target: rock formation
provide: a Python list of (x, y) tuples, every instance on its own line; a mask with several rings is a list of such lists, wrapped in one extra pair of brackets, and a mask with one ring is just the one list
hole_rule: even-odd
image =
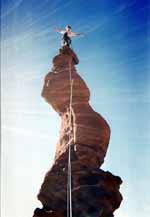
[[(34, 217), (67, 217), (67, 186), (68, 164), (68, 155), (69, 145), (71, 145), (72, 184), (72, 197), (73, 217), (112, 217), (114, 212), (120, 205), (122, 198), (121, 194), (119, 192), (119, 187), (122, 182), (120, 178), (111, 174), (110, 172), (104, 172), (103, 170), (99, 169), (104, 161), (110, 138), (110, 129), (108, 124), (101, 115), (95, 112), (89, 104), (90, 94), (89, 90), (86, 84), (77, 72), (75, 66), (79, 61), (75, 53), (69, 47), (64, 47), (60, 50), (58, 55), (54, 57), (52, 70), (46, 75), (42, 95), (45, 99), (55, 110), (61, 117), (61, 122), (60, 137), (57, 144), (55, 159), (53, 166), (46, 175), (38, 196), (43, 205), (42, 209), (36, 209), (34, 213)], [(70, 112), (70, 96), (72, 92), (72, 96), (71, 113)], [(71, 92), (71, 82), (73, 79), (72, 88)]]

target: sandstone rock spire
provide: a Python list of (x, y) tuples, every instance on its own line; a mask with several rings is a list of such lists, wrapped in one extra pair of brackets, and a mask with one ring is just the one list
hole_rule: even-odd
[[(120, 178), (115, 176), (108, 172), (104, 172), (99, 168), (104, 161), (108, 146), (110, 137), (110, 128), (107, 122), (101, 115), (94, 111), (89, 103), (90, 96), (90, 92), (86, 84), (76, 70), (75, 65), (79, 63), (78, 57), (76, 55), (70, 47), (63, 47), (53, 59), (53, 69), (46, 75), (42, 95), (45, 99), (61, 117), (61, 123), (60, 136), (57, 144), (54, 164), (50, 170), (46, 175), (37, 198), (43, 203), (43, 210), (37, 209), (35, 211), (34, 217), (42, 216), (45, 217), (66, 217), (67, 206), (66, 202), (67, 194), (67, 174), (68, 152), (68, 141), (71, 146), (72, 181), (73, 214), (74, 217), (109, 217), (113, 216), (114, 210), (118, 208), (123, 198), (119, 192), (119, 187), (122, 182)], [(71, 128), (69, 124), (70, 118), (70, 96), (71, 92), (70, 83), (70, 74), (73, 81), (72, 95)]]

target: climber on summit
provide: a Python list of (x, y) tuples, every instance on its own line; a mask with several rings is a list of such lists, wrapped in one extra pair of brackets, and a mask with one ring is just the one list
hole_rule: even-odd
[(75, 33), (71, 31), (71, 26), (67, 25), (65, 29), (66, 30), (64, 30), (57, 28), (53, 29), (57, 32), (58, 32), (62, 34), (62, 43), (61, 44), (62, 46), (66, 46), (70, 47), (71, 43), (71, 38), (77, 36), (84, 35), (81, 33)]

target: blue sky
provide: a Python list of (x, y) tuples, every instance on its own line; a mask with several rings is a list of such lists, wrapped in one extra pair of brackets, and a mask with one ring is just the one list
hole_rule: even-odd
[(150, 40), (148, 29), (148, 1), (132, 0), (128, 1), (118, 0), (85, 0), (45, 0), (41, 1), (33, 0), (2, 0), (1, 19), (1, 40), (2, 44), (1, 51), (1, 72), (2, 131), (2, 217), (9, 217), (24, 217), (31, 216), (35, 207), (41, 206), (36, 197), (45, 174), (52, 164), (59, 134), (60, 120), (58, 116), (40, 96), (45, 74), (50, 71), (52, 58), (56, 55), (60, 46), (60, 34), (53, 32), (53, 27), (63, 27), (70, 24), (75, 32), (84, 32), (86, 36), (73, 39), (73, 47), (80, 60), (77, 70), (89, 86), (91, 93), (91, 98), (90, 102), (94, 109), (102, 115), (108, 122), (112, 130), (110, 143), (105, 162), (102, 168), (120, 176), (124, 180), (121, 189), (124, 199), (120, 208), (115, 213), (115, 217), (147, 217), (150, 210), (149, 206), (150, 198), (148, 190), (150, 177), (149, 164), (149, 146), (150, 138), (148, 134), (149, 125), (148, 121), (150, 96), (148, 90), (150, 86), (148, 72), (149, 67), (148, 62), (149, 51), (148, 49)]

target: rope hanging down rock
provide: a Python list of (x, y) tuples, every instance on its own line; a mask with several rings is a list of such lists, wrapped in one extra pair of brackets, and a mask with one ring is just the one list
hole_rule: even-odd
[(73, 84), (74, 80), (72, 78), (71, 61), (70, 59), (69, 64), (69, 73), (70, 79), (69, 77), (70, 81), (70, 95), (69, 112), (69, 134), (68, 151), (68, 175), (67, 179), (68, 177), (67, 184), (67, 217), (72, 217), (72, 173), (71, 156), (71, 146), (72, 140), (71, 135), (73, 131), (73, 142), (74, 144), (74, 130), (73, 130), (74, 124), (72, 122), (72, 113), (73, 109), (72, 107), (73, 91)]

